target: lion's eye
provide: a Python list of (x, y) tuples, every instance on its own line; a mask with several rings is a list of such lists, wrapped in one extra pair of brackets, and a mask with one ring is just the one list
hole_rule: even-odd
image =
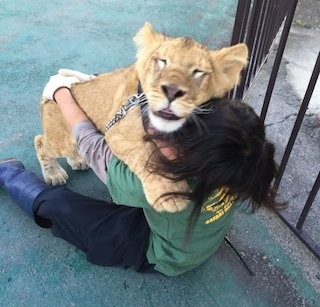
[(162, 69), (166, 66), (167, 62), (165, 59), (157, 59), (157, 62), (160, 68), (161, 69)]
[(193, 76), (197, 79), (204, 76), (205, 74), (206, 76), (206, 72), (203, 71), (198, 69), (195, 69), (193, 72)]

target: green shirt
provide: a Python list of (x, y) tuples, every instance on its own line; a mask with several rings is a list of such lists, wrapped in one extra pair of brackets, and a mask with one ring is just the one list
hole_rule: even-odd
[(235, 206), (235, 199), (231, 196), (226, 196), (223, 201), (219, 201), (225, 190), (221, 189), (212, 196), (202, 205), (201, 212), (188, 243), (185, 243), (185, 239), (186, 229), (188, 225), (188, 219), (193, 207), (191, 203), (188, 205), (187, 209), (181, 212), (173, 213), (164, 212), (160, 213), (154, 210), (146, 200), (140, 180), (129, 169), (125, 164), (115, 157), (113, 157), (110, 162), (107, 174), (107, 187), (112, 198), (115, 203), (130, 206), (143, 208), (145, 216), (151, 229), (149, 244), (147, 251), (147, 259), (150, 264), (155, 264), (155, 269), (167, 276), (177, 276), (198, 266), (209, 258), (219, 247), (230, 227), (231, 221)]

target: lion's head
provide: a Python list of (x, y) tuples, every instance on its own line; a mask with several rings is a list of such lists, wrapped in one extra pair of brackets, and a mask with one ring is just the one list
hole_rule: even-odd
[(215, 51), (211, 50), (190, 38), (183, 37), (173, 38), (154, 31), (150, 23), (146, 23), (136, 35), (134, 40), (138, 47), (136, 67), (141, 84), (149, 102), (149, 114), (151, 122), (158, 131), (172, 132), (180, 128), (194, 110), (209, 99), (222, 97), (236, 85), (240, 78), (240, 73), (247, 63), (248, 51), (245, 44), (241, 44)]

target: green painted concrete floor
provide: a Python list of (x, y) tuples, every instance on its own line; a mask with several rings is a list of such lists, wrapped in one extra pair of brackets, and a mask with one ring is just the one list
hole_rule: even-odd
[[(277, 241), (271, 233), (266, 221), (261, 216), (241, 213), (237, 216), (230, 236), (233, 243), (244, 255), (256, 275), (250, 277), (230, 247), (224, 244), (217, 253), (199, 268), (176, 278), (169, 278), (156, 274), (142, 275), (128, 269), (98, 267), (86, 262), (84, 254), (61, 240), (52, 237), (50, 231), (40, 229), (20, 211), (3, 191), (0, 192), (0, 306), (305, 306), (319, 306), (319, 296), (290, 255)], [(0, 5), (0, 120), (2, 127), (0, 134), (0, 158), (15, 156), (22, 160), (26, 166), (41, 175), (33, 146), (33, 136), (41, 132), (38, 103), (41, 92), (49, 76), (62, 67), (77, 69), (90, 73), (102, 72), (130, 64), (135, 59), (135, 51), (132, 41), (134, 34), (145, 21), (150, 21), (156, 29), (174, 36), (190, 36), (213, 48), (221, 47), (229, 43), (237, 4), (237, 0), (215, 1), (211, 0), (161, 1), (142, 0), (132, 1), (60, 1), (27, 1), (1, 0)], [(92, 196), (105, 198), (105, 188), (90, 171), (78, 173), (67, 169), (71, 178), (67, 187)]]

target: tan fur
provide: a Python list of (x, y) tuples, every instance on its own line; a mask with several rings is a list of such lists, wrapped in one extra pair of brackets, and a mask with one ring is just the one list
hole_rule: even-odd
[[(126, 103), (128, 97), (136, 93), (139, 80), (148, 99), (149, 113), (155, 112), (170, 107), (175, 114), (183, 119), (188, 117), (193, 110), (211, 98), (216, 97), (222, 97), (237, 84), (241, 70), (246, 65), (248, 52), (246, 46), (242, 44), (216, 51), (213, 51), (189, 38), (170, 38), (154, 31), (148, 22), (139, 31), (134, 39), (138, 47), (136, 63), (126, 68), (103, 74), (87, 82), (72, 85), (72, 93), (79, 104), (93, 122), (102, 133), (107, 122), (119, 109), (121, 105)], [(173, 212), (183, 210), (187, 204), (183, 199), (158, 199), (163, 193), (171, 191), (186, 191), (188, 187), (184, 181), (175, 183), (163, 177), (149, 173), (146, 169), (146, 162), (154, 148), (154, 144), (150, 142), (143, 142), (144, 131), (139, 108), (132, 108), (124, 119), (116, 123), (105, 135), (106, 140), (114, 154), (125, 163), (140, 178), (148, 201), (158, 211), (166, 211)], [(45, 181), (51, 184), (64, 184), (68, 178), (66, 173), (57, 162), (57, 157), (65, 157), (73, 169), (86, 169), (87, 165), (83, 158), (79, 155), (76, 143), (65, 123), (57, 106), (53, 101), (42, 101), (41, 110), (44, 134), (35, 137), (35, 145)], [(161, 86), (171, 84), (177, 85), (185, 94), (181, 97), (177, 97), (170, 105)]]

